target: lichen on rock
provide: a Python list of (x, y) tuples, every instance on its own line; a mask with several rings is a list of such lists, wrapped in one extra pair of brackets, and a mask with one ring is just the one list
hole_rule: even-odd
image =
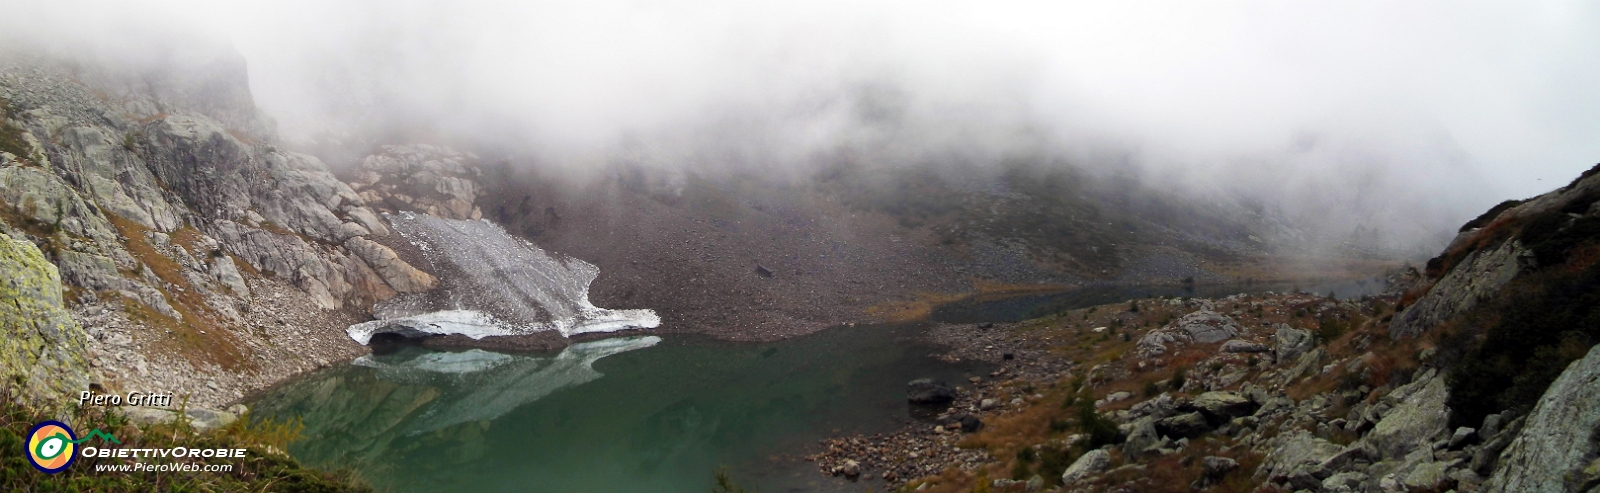
[(87, 336), (63, 305), (62, 288), (59, 272), (32, 243), (0, 234), (0, 372), (4, 379), (0, 384), (6, 394), (20, 403), (37, 407), (55, 407), (64, 396), (88, 388), (90, 369), (86, 360)]

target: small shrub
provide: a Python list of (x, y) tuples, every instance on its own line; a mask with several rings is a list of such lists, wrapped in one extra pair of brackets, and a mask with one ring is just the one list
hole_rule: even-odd
[(727, 471), (726, 465), (717, 469), (714, 473), (714, 479), (716, 483), (711, 490), (712, 493), (756, 493), (752, 490), (749, 490), (742, 487), (732, 480)]
[(1116, 422), (1101, 415), (1095, 410), (1092, 402), (1085, 402), (1079, 406), (1077, 415), (1080, 430), (1089, 437), (1087, 448), (1091, 450), (1114, 443), (1118, 434)]
[(1186, 382), (1186, 372), (1182, 367), (1175, 370), (1173, 375), (1169, 382), (1169, 388), (1174, 391), (1182, 389)]
[(1153, 397), (1159, 394), (1160, 390), (1154, 381), (1150, 381), (1152, 382), (1148, 382), (1143, 386), (1142, 393), (1145, 397)]

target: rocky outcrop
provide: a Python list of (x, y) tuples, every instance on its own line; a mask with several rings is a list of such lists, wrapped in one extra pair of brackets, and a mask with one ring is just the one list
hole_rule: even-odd
[[(112, 327), (88, 325), (90, 363), (104, 363), (105, 385), (113, 390), (130, 378), (161, 382), (161, 390), (198, 396), (194, 404), (217, 404), (250, 388), (224, 388), (229, 381), (251, 386), (336, 358), (346, 350), (331, 344), (318, 351), (321, 326), (289, 326), (284, 311), (341, 327), (354, 323), (352, 312), (404, 292), (426, 290), (431, 278), (380, 249), (351, 250), (361, 237), (388, 235), (388, 227), (355, 191), (332, 175), (319, 159), (279, 148), (273, 124), (253, 106), (242, 60), (226, 52), (201, 64), (172, 60), (109, 67), (94, 61), (55, 59), (0, 46), (0, 126), (15, 135), (0, 156), (0, 233), (34, 244), (47, 262), (53, 263), (78, 315)], [(301, 360), (275, 352), (287, 348), (308, 358)], [(0, 370), (23, 372), (8, 361)], [(270, 309), (256, 298), (271, 295)], [(148, 349), (131, 357), (130, 346)], [(283, 293), (289, 285), (301, 293)]]
[(1276, 483), (1287, 483), (1294, 489), (1316, 489), (1321, 482), (1316, 476), (1324, 471), (1321, 464), (1340, 453), (1343, 447), (1314, 436), (1308, 432), (1302, 430), (1278, 436), (1275, 445), (1256, 472), (1257, 478)]
[(1391, 338), (1411, 337), (1418, 335), (1438, 324), (1463, 313), (1475, 306), (1478, 302), (1491, 296), (1521, 273), (1531, 269), (1535, 263), (1532, 254), (1516, 240), (1508, 240), (1493, 249), (1473, 251), (1414, 303), (1395, 315), (1389, 330)]
[(1538, 493), (1566, 493), (1593, 492), (1600, 488), (1600, 345), (1591, 349), (1585, 357), (1571, 364), (1548, 389), (1528, 416), (1521, 432), (1500, 455), (1497, 466), (1482, 491), (1493, 493), (1525, 492)]
[(363, 260), (370, 266), (395, 290), (402, 293), (418, 293), (433, 289), (439, 283), (433, 276), (414, 267), (400, 259), (399, 255), (388, 247), (362, 237), (353, 237), (346, 241), (344, 246)]
[(360, 173), (352, 184), (365, 200), (391, 211), (409, 210), (447, 219), (480, 219), (483, 212), (473, 204), (482, 190), (475, 180), (482, 175), (475, 163), (478, 158), (470, 153), (461, 153), (448, 148), (429, 145), (402, 145), (398, 146), (385, 146), (378, 152), (362, 160)]
[(6, 395), (21, 402), (49, 406), (60, 405), (65, 396), (88, 388), (90, 377), (86, 357), (86, 334), (63, 307), (62, 288), (58, 271), (33, 244), (0, 233), (0, 379), (0, 385)]
[(1168, 352), (1168, 344), (1211, 344), (1225, 341), (1238, 335), (1241, 329), (1231, 318), (1209, 310), (1200, 310), (1188, 314), (1157, 330), (1152, 331), (1139, 340), (1136, 350), (1142, 357), (1154, 357)]

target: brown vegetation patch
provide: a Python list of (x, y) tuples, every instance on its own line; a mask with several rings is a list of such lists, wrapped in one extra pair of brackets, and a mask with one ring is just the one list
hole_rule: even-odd
[(189, 283), (183, 274), (184, 267), (155, 248), (147, 239), (148, 229), (138, 223), (107, 212), (106, 217), (125, 239), (125, 245), (131, 254), (169, 286), (160, 290), (167, 301), (181, 316), (176, 320), (134, 300), (127, 300), (126, 306), (131, 318), (166, 330), (171, 337), (169, 341), (177, 345), (177, 353), (218, 365), (229, 370), (254, 367), (253, 362), (244, 357), (237, 340), (219, 321), (220, 317), (204, 300), (198, 288)]

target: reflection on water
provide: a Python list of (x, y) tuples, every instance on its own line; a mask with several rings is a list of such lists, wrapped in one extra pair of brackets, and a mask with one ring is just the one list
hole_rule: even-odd
[(594, 362), (609, 355), (652, 346), (661, 341), (657, 336), (612, 339), (574, 344), (553, 357), (515, 356), (474, 349), (463, 352), (431, 352), (410, 346), (400, 353), (381, 356), (367, 355), (353, 361), (354, 365), (375, 368), (378, 378), (395, 382), (444, 389), (441, 396), (416, 414), (406, 427), (406, 434), (427, 432), (470, 421), (492, 420), (520, 406), (537, 400), (560, 389), (585, 383), (603, 376), (591, 367)]
[(727, 464), (738, 478), (765, 491), (823, 492), (863, 490), (865, 486), (822, 476), (800, 458), (805, 447), (834, 432), (886, 432), (912, 419), (904, 395), (906, 381), (924, 376), (956, 381), (989, 371), (975, 363), (949, 364), (929, 356), (941, 350), (911, 340), (922, 329), (911, 325), (838, 328), (771, 344), (734, 344), (687, 336), (618, 338), (573, 345), (558, 354), (504, 354), (486, 351), (438, 352), (412, 347), (392, 354), (365, 356), (346, 366), (323, 370), (273, 389), (254, 404), (258, 416), (303, 419), (305, 439), (291, 446), (291, 453), (310, 465), (353, 468), (378, 486), (399, 491), (705, 492), (716, 467)]

